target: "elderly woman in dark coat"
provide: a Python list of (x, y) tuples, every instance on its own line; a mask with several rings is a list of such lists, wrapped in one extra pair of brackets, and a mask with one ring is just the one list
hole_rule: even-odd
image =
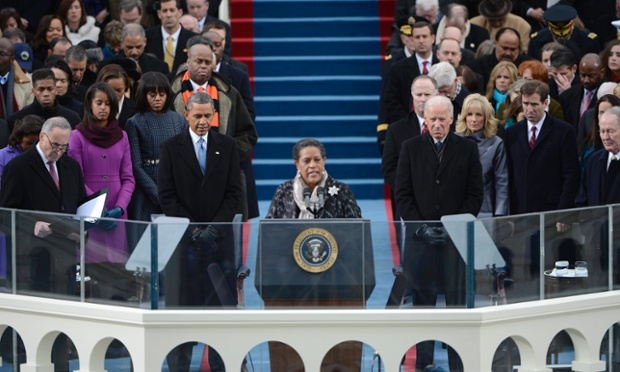
[(293, 159), (298, 172), (293, 179), (282, 184), (277, 188), (268, 212), (266, 218), (289, 218), (298, 219), (331, 218), (361, 218), (361, 211), (356, 202), (352, 190), (345, 184), (337, 181), (327, 174), (325, 170), (326, 151), (323, 145), (315, 139), (307, 138), (299, 141), (293, 148)]
[(506, 152), (502, 139), (497, 136), (498, 121), (494, 116), (494, 110), (488, 100), (479, 94), (471, 94), (465, 99), (461, 113), (458, 118), (456, 126), (456, 132), (475, 142), (478, 147), (483, 174), (484, 198), (478, 217), (504, 216), (509, 214), (509, 194), (507, 160)]

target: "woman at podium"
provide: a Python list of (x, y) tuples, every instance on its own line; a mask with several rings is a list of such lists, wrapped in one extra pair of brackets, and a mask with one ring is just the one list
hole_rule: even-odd
[(361, 218), (361, 211), (349, 186), (330, 177), (325, 169), (326, 153), (325, 147), (317, 139), (305, 138), (296, 143), (292, 151), (294, 163), (297, 169), (297, 174), (293, 179), (283, 183), (277, 188), (268, 211), (266, 218), (316, 219), (335, 218)]

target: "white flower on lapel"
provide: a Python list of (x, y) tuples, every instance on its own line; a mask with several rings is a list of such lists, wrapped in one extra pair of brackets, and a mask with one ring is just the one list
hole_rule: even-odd
[(340, 189), (336, 186), (330, 186), (328, 190), (329, 195), (333, 197), (334, 196), (338, 194), (339, 190)]

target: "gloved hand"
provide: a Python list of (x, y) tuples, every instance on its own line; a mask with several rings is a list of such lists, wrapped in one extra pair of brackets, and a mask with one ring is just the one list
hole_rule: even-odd
[(416, 236), (425, 240), (431, 246), (436, 247), (445, 245), (448, 239), (448, 235), (444, 228), (440, 227), (431, 227), (425, 224), (415, 232)]
[(124, 213), (123, 209), (121, 207), (117, 206), (116, 207), (110, 210), (104, 210), (104, 212), (103, 217), (108, 218), (117, 218), (121, 217)]
[[(124, 212), (122, 208), (118, 206), (110, 210), (105, 209), (102, 217), (107, 218), (111, 218), (115, 219), (118, 218), (124, 214)], [(99, 219), (97, 225), (107, 231), (110, 231), (116, 229), (117, 225), (116, 221), (110, 220), (105, 220)]]
[(195, 242), (197, 244), (204, 248), (211, 250), (213, 252), (217, 252), (218, 248), (216, 241), (219, 239), (220, 235), (218, 231), (213, 225), (208, 225), (200, 229), (195, 232), (192, 236), (192, 238)]

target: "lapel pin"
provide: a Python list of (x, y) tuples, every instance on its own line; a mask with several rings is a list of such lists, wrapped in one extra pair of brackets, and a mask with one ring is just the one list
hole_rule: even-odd
[(219, 151), (216, 151), (215, 154), (219, 155), (220, 154)]

